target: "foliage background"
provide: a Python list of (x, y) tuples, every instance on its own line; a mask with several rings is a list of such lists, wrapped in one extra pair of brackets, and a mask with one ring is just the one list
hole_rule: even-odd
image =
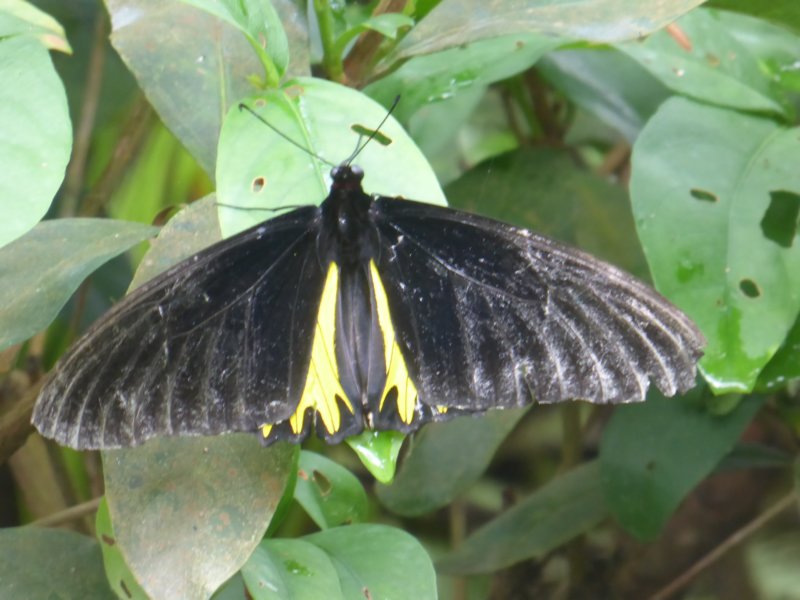
[[(0, 1), (0, 597), (51, 598), (797, 598), (800, 531), (797, 515), (800, 268), (795, 240), (800, 209), (800, 11), (793, 1), (421, 0), (333, 4), (287, 0)], [(677, 400), (652, 393), (643, 405), (612, 408), (578, 404), (495, 413), (428, 427), (406, 443), (391, 485), (374, 483), (388, 478), (393, 461), (362, 463), (345, 445), (329, 448), (311, 440), (302, 452), (285, 446), (265, 451), (246, 435), (221, 440), (159, 440), (140, 449), (83, 455), (48, 444), (30, 431), (29, 414), (43, 375), (73, 339), (126, 290), (139, 264), (136, 282), (245, 224), (238, 213), (216, 208), (213, 190), (225, 203), (254, 205), (251, 173), (268, 173), (268, 206), (322, 200), (326, 172), (228, 107), (270, 95), (291, 98), (298, 82), (313, 73), (361, 90), (363, 96), (316, 79), (298, 83), (310, 99), (302, 118), (274, 112), (269, 120), (337, 159), (349, 155), (354, 121), (368, 126), (401, 93), (396, 116), (432, 166), (422, 163), (412, 142), (399, 131), (388, 155), (375, 144), (363, 158), (372, 190), (441, 202), (441, 192), (430, 174), (435, 172), (450, 204), (560, 237), (647, 279), (697, 321), (709, 341), (697, 389)], [(396, 451), (399, 439), (376, 441)]]

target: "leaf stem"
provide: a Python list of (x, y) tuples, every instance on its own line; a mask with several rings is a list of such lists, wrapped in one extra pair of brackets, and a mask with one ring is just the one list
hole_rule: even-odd
[(332, 80), (340, 83), (344, 81), (344, 73), (341, 55), (337, 54), (333, 20), (333, 17), (328, 0), (314, 0), (314, 7), (318, 22), (323, 51), (323, 65), (328, 75)]

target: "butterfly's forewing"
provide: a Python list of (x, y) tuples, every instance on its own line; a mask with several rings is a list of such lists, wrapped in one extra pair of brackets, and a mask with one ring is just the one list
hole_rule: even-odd
[(604, 404), (643, 400), (650, 380), (668, 395), (691, 388), (695, 381), (695, 367), (704, 339), (691, 321), (661, 296), (623, 272), (585, 254), (529, 232), (482, 217), (410, 201), (379, 198), (373, 209), (381, 239), (380, 274), (389, 299), (394, 327), (423, 403), (473, 411), (528, 403), (583, 399)]
[(309, 207), (272, 220), (213, 246), (165, 272), (133, 292), (92, 327), (58, 364), (36, 404), (33, 422), (43, 434), (75, 448), (109, 448), (135, 445), (157, 435), (216, 434), (231, 431), (256, 431), (264, 423), (285, 420), (293, 411), (302, 391), (324, 275), (316, 256), (317, 210)]

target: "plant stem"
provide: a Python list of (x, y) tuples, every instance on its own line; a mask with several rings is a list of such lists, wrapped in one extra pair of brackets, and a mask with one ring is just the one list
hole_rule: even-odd
[(323, 65), (328, 75), (333, 81), (340, 82), (344, 82), (344, 74), (341, 56), (336, 54), (336, 44), (333, 21), (333, 17), (328, 0), (314, 0), (314, 7), (318, 22), (323, 51)]

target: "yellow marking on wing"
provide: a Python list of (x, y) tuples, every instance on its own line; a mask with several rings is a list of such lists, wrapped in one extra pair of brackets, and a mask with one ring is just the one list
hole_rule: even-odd
[(385, 354), (386, 376), (386, 381), (379, 406), (379, 411), (382, 410), (388, 393), (395, 386), (397, 390), (397, 407), (399, 416), (404, 423), (410, 424), (413, 419), (416, 406), (418, 393), (416, 388), (410, 377), (396, 338), (391, 320), (386, 293), (381, 281), (374, 261), (370, 261), (370, 269), (376, 301), (379, 326), (383, 337)]
[(264, 439), (268, 438), (273, 428), (273, 424), (263, 424), (261, 427), (262, 435)]
[(437, 411), (441, 414), (446, 414), (448, 411), (448, 407), (446, 406), (436, 406)]
[(353, 408), (340, 383), (335, 351), (336, 307), (338, 284), (338, 268), (335, 263), (331, 263), (323, 290), (316, 322), (309, 367), (302, 395), (296, 411), (289, 419), (290, 427), (296, 435), (303, 430), (306, 409), (310, 407), (318, 412), (329, 434), (335, 433), (341, 427), (341, 416), (336, 396), (340, 397), (352, 414)]

